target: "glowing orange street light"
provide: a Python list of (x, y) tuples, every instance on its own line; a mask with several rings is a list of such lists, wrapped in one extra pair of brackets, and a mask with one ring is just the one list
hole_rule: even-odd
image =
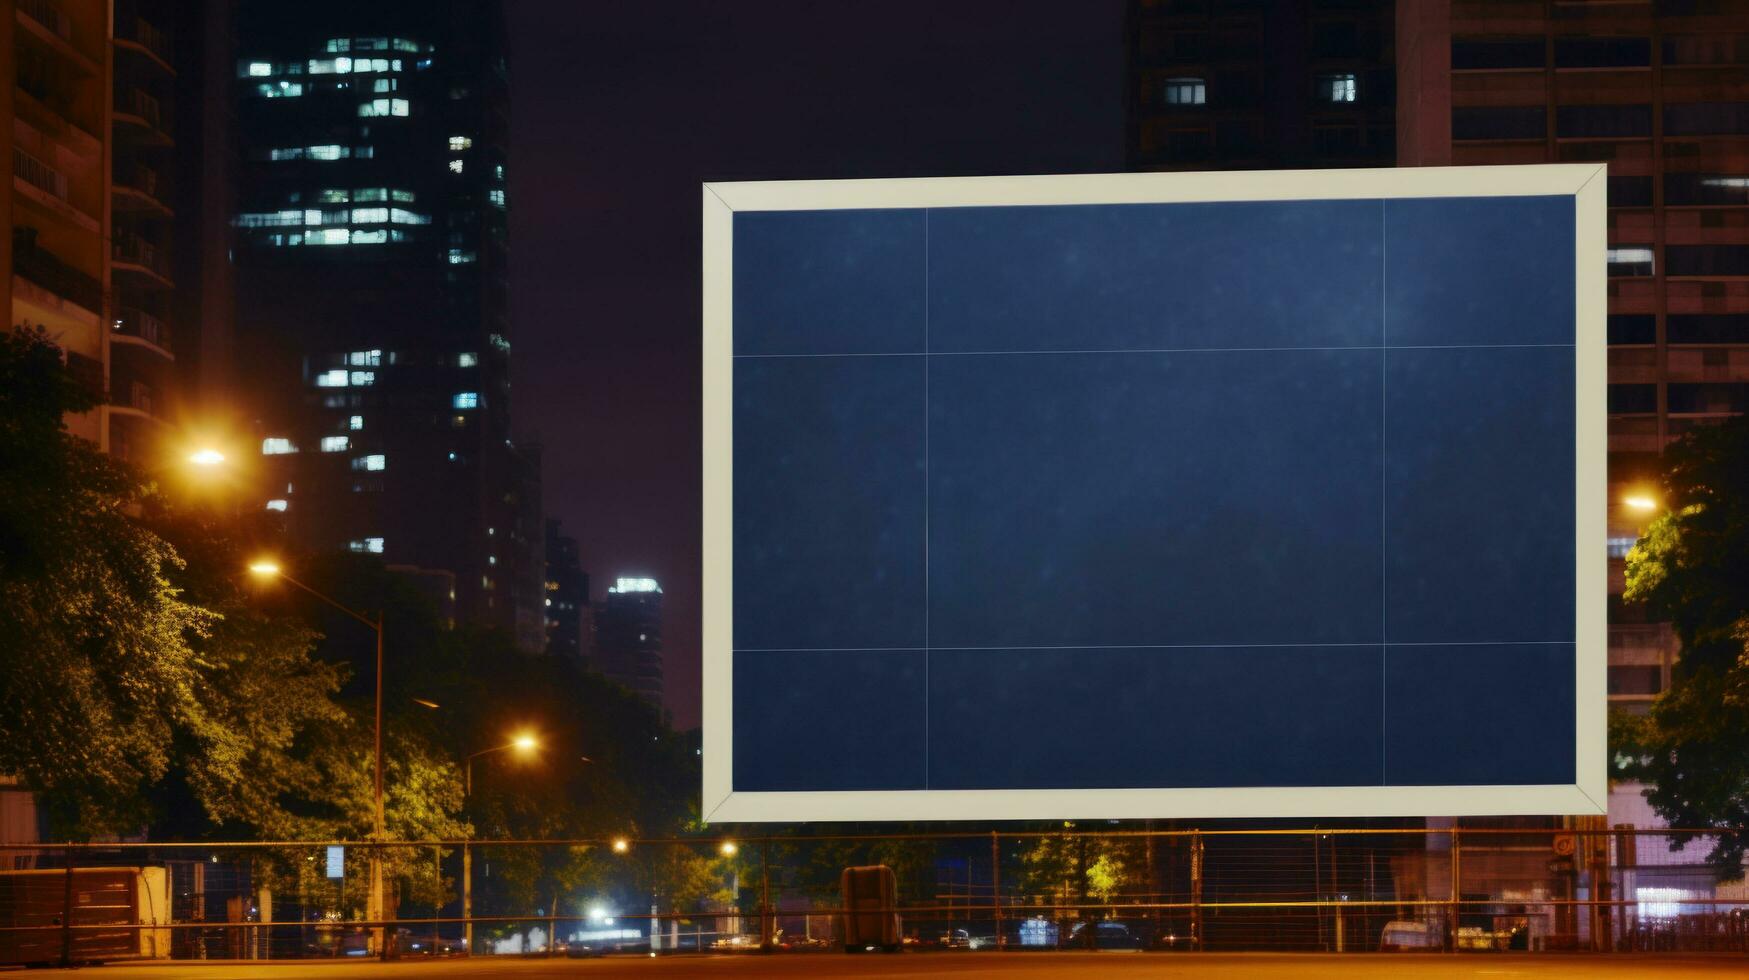
[(227, 460), (224, 453), (214, 448), (206, 447), (198, 450), (189, 455), (188, 462), (196, 467), (209, 468), (221, 465)]
[(623, 837), (617, 837), (612, 840), (611, 847), (614, 853), (619, 854), (626, 854), (629, 850), (629, 841)]
[(1622, 502), (1630, 509), (1642, 512), (1652, 512), (1658, 508), (1658, 503), (1656, 499), (1648, 495), (1636, 494), (1624, 497)]
[(281, 569), (277, 562), (265, 559), (250, 563), (246, 569), (255, 576), (266, 578), (279, 576)]
[(734, 857), (738, 852), (738, 846), (732, 841), (724, 841), (719, 848), (720, 854), (724, 857)]

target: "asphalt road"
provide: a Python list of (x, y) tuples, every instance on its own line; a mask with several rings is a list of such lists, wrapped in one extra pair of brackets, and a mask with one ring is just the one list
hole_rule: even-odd
[(1282, 977), (1345, 978), (1505, 978), (1611, 980), (1615, 978), (1719, 978), (1749, 976), (1749, 956), (1728, 954), (1687, 956), (1542, 954), (1538, 955), (1486, 954), (1164, 954), (950, 953), (853, 956), (826, 954), (636, 957), (618, 957), (593, 960), (542, 960), (487, 957), (429, 962), (216, 962), (102, 966), (84, 971), (96, 978), (191, 978), (195, 980), (324, 980), (441, 978), (648, 977), (752, 978), (833, 976), (865, 978), (951, 976), (1212, 978), (1218, 980)]

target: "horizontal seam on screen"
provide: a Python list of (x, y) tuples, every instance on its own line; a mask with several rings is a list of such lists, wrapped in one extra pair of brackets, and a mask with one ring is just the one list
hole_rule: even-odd
[(918, 357), (1097, 354), (1296, 352), (1345, 351), (1533, 349), (1574, 349), (1573, 343), (1549, 343), (1542, 344), (1406, 345), (1373, 345), (1282, 347), (1177, 348), (1086, 349), (994, 350), (907, 352), (793, 353), (733, 354), (734, 359), (829, 358), (864, 357)]
[(732, 652), (741, 653), (828, 652), (912, 652), (951, 651), (1049, 650), (1148, 649), (1249, 649), (1328, 648), (1425, 647), (1551, 645), (1560, 646), (1576, 644), (1577, 640), (1481, 640), (1477, 641), (1372, 641), (1305, 643), (1218, 643), (1104, 645), (1100, 644), (1077, 644), (1034, 646), (1027, 645), (879, 647), (734, 648)]

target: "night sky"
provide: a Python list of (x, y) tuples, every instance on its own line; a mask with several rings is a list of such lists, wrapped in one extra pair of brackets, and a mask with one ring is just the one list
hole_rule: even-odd
[(545, 509), (578, 538), (596, 599), (619, 574), (656, 576), (664, 588), (667, 701), (679, 728), (699, 721), (699, 363), (700, 185), (703, 181), (1115, 171), (1123, 165), (1122, 0), (891, 0), (878, 4), (838, 2), (597, 2), (509, 0), (513, 89), (511, 188), (515, 402), (518, 436), (544, 443)]

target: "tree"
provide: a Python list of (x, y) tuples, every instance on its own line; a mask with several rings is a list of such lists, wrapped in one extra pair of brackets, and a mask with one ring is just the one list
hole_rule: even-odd
[(1648, 782), (1647, 800), (1675, 827), (1717, 827), (1722, 830), (1709, 860), (1722, 877), (1741, 877), (1749, 824), (1749, 638), (1749, 419), (1739, 417), (1721, 425), (1694, 430), (1665, 452), (1661, 482), (1666, 508), (1627, 556), (1626, 600), (1646, 603), (1649, 614), (1670, 620), (1683, 649), (1670, 683), (1644, 718), (1618, 717), (1612, 731), (1623, 774)]
[(182, 563), (172, 547), (132, 518), (150, 493), (128, 468), (67, 431), (63, 417), (95, 408), (96, 398), (77, 384), (62, 365), (59, 350), (39, 333), (19, 331), (0, 339), (0, 658), (0, 767), (38, 793), (57, 832), (76, 837), (135, 829), (147, 818), (140, 790), (163, 776), (170, 764), (175, 724), (201, 718), (194, 641), (209, 636), (217, 617), (187, 602), (168, 578)]

